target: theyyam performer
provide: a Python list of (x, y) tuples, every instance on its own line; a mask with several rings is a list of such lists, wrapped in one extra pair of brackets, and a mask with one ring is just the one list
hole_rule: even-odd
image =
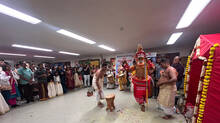
[(141, 111), (145, 112), (145, 103), (148, 103), (148, 94), (151, 90), (150, 89), (152, 79), (148, 74), (148, 72), (149, 70), (154, 68), (154, 65), (150, 62), (152, 61), (147, 60), (146, 55), (146, 54), (143, 50), (142, 44), (141, 46), (139, 43), (138, 48), (135, 57), (134, 56), (135, 61), (136, 65), (135, 63), (130, 69), (130, 73), (131, 72), (135, 75), (132, 75), (132, 82), (134, 86), (134, 96), (136, 100), (139, 104), (141, 108)]

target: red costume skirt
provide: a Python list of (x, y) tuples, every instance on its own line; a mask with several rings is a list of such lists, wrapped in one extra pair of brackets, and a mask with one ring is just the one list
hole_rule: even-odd
[[(132, 81), (134, 85), (134, 96), (136, 100), (139, 104), (144, 104), (142, 103), (146, 102), (146, 80), (144, 79), (141, 80), (136, 78), (137, 77), (134, 77), (133, 76)], [(149, 84), (148, 89), (148, 94), (150, 91), (150, 87), (151, 79), (152, 78), (148, 77), (148, 86)]]

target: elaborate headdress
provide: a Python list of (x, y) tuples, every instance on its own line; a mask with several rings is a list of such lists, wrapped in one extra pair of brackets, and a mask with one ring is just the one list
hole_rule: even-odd
[(137, 53), (136, 51), (135, 59), (142, 58), (146, 58), (146, 53), (145, 53), (141, 44), (138, 44)]

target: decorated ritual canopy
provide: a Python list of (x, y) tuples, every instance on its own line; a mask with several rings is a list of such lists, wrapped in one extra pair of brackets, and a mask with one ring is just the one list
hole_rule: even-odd
[(194, 107), (194, 113), (193, 122), (202, 123), (216, 123), (220, 122), (220, 45), (219, 47), (220, 41), (220, 34), (212, 34), (208, 35), (200, 35), (200, 36), (197, 40), (194, 48), (192, 52), (191, 56), (188, 57), (188, 61), (186, 70), (186, 74), (184, 84), (184, 89), (186, 101), (185, 104), (192, 104)]

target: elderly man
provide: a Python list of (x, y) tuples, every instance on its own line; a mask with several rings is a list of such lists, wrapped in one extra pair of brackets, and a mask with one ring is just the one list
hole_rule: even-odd
[(184, 68), (182, 64), (181, 65), (179, 56), (176, 56), (173, 61), (172, 67), (173, 67), (177, 70), (178, 74), (176, 86), (177, 86), (177, 90), (179, 90), (182, 84), (183, 80)]
[(28, 104), (30, 101), (34, 101), (33, 98), (33, 86), (32, 88), (33, 80), (32, 82), (33, 78), (33, 72), (27, 67), (27, 63), (24, 61), (21, 68), (18, 69), (18, 74), (20, 77), (20, 81), (22, 88), (22, 89), (24, 93), (24, 97), (27, 101)]

